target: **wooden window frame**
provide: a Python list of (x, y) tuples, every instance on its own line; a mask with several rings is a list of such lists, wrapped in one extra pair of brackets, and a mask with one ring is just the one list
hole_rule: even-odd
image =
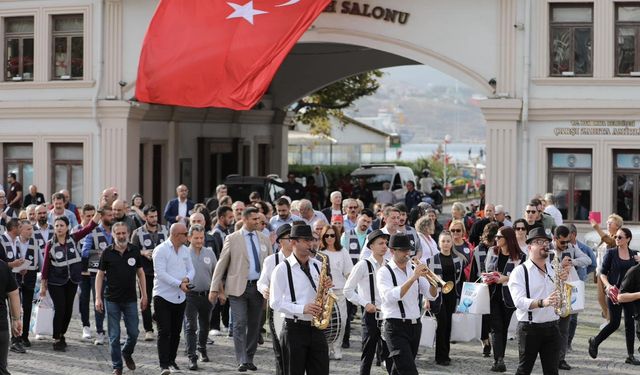
[(634, 175), (633, 186), (633, 193), (634, 201), (633, 203), (631, 219), (625, 219), (624, 222), (627, 223), (636, 224), (640, 223), (640, 185), (639, 187), (640, 179), (640, 168), (623, 168), (617, 166), (617, 157), (621, 154), (627, 154), (638, 153), (638, 149), (613, 149), (612, 168), (613, 173), (612, 184), (612, 202), (613, 212), (620, 214), (617, 209), (617, 177), (620, 175)]
[[(12, 82), (33, 81), (35, 73), (35, 56), (32, 55), (32, 62), (34, 65), (34, 70), (30, 78), (26, 79), (24, 77), (24, 43), (25, 39), (31, 39), (33, 44), (34, 54), (35, 55), (35, 17), (33, 16), (16, 16), (14, 17), (4, 17), (3, 22), (4, 37), (3, 44), (4, 53), (3, 74), (2, 80), (5, 82)], [(19, 39), (19, 50), (18, 57), (19, 55), (18, 71), (20, 79), (18, 80), (8, 79), (7, 74), (8, 66), (7, 45), (9, 39)], [(10, 33), (5, 30), (7, 30), (6, 26), (8, 21), (17, 19), (29, 19), (33, 22), (34, 31), (22, 33)]]
[(620, 77), (637, 77), (626, 73), (620, 73), (619, 68), (620, 59), (618, 39), (619, 37), (619, 29), (623, 27), (626, 28), (635, 28), (636, 33), (635, 44), (635, 50), (634, 67), (633, 72), (640, 72), (640, 21), (619, 21), (618, 19), (619, 9), (625, 7), (640, 7), (640, 2), (636, 3), (628, 3), (624, 2), (622, 3), (616, 3), (615, 6), (614, 21), (615, 25), (614, 38), (615, 70), (615, 76)]
[[(86, 20), (85, 14), (81, 13), (72, 13), (68, 14), (55, 14), (51, 15), (51, 33), (50, 37), (51, 49), (51, 81), (83, 80), (86, 73), (84, 61), (85, 60), (84, 45), (86, 42), (84, 27)], [(83, 43), (82, 60), (82, 76), (77, 76), (75, 78), (72, 74), (72, 39), (78, 37), (82, 38)], [(65, 62), (67, 66), (65, 75), (58, 77), (56, 75), (56, 45), (55, 40), (58, 38), (66, 38), (67, 46), (67, 52)], [(83, 28), (79, 31), (55, 31), (55, 20), (58, 18), (67, 18), (78, 17), (78, 16), (82, 18)], [(70, 77), (68, 78), (61, 78), (63, 77)]]
[[(57, 192), (56, 185), (55, 166), (66, 166), (67, 170), (67, 180), (65, 189), (69, 190), (70, 202), (74, 202), (73, 191), (72, 187), (73, 175), (72, 166), (83, 166), (82, 180), (84, 185), (84, 160), (70, 160), (62, 159), (64, 160), (55, 159), (55, 151), (57, 147), (79, 146), (84, 154), (84, 143), (53, 143), (51, 146), (51, 165), (50, 186), (53, 193)], [(78, 204), (82, 204), (79, 201)]]
[[(553, 190), (553, 174), (565, 174), (569, 175), (568, 193), (569, 194), (567, 201), (567, 214), (563, 221), (568, 223), (576, 222), (580, 223), (587, 222), (589, 219), (581, 220), (574, 219), (575, 202), (573, 196), (573, 192), (575, 189), (575, 179), (576, 175), (589, 175), (591, 179), (591, 184), (593, 188), (593, 152), (591, 149), (555, 148), (546, 149), (548, 154), (547, 177), (547, 191), (554, 193)], [(553, 153), (564, 153), (587, 154), (591, 155), (592, 165), (591, 163), (591, 168), (563, 168), (553, 167)], [(593, 208), (593, 194), (591, 194), (589, 203), (590, 205), (589, 209)]]
[[(594, 66), (593, 53), (594, 33), (594, 8), (593, 3), (549, 3), (549, 26), (548, 43), (549, 59), (548, 63), (549, 73), (549, 77), (564, 77), (568, 78), (575, 77), (593, 77)], [(571, 28), (571, 48), (570, 69), (569, 71), (575, 74), (568, 76), (563, 75), (562, 72), (559, 74), (553, 74), (552, 58), (554, 54), (552, 40), (554, 28)], [(590, 36), (592, 45), (591, 50), (591, 68), (589, 73), (585, 74), (579, 74), (575, 73), (575, 30), (581, 28), (590, 28)], [(590, 8), (591, 10), (592, 18), (590, 22), (553, 22), (553, 12), (554, 8)]]

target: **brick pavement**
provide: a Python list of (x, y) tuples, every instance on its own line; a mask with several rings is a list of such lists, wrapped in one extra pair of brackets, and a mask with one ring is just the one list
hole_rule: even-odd
[[(73, 319), (67, 336), (68, 350), (64, 353), (53, 352), (51, 342), (32, 340), (33, 344), (26, 355), (9, 354), (9, 367), (12, 374), (54, 375), (61, 374), (94, 375), (111, 373), (110, 358), (107, 346), (95, 346), (91, 343), (79, 341), (81, 330), (79, 319)], [(571, 375), (584, 374), (639, 374), (640, 368), (623, 363), (626, 356), (623, 326), (600, 346), (598, 359), (594, 360), (587, 355), (587, 338), (597, 333), (598, 327), (602, 321), (595, 307), (595, 290), (592, 284), (587, 284), (587, 310), (580, 314), (578, 328), (573, 345), (573, 352), (567, 355), (567, 361), (575, 368), (570, 371), (560, 371), (561, 374)], [(446, 368), (435, 364), (433, 356), (433, 349), (428, 349), (417, 358), (420, 374), (489, 374), (492, 358), (482, 358), (480, 342), (453, 344), (451, 348), (452, 365)], [(200, 374), (236, 374), (232, 338), (218, 337), (214, 345), (209, 347), (209, 354), (213, 362), (200, 364)], [(352, 334), (351, 349), (343, 350), (343, 359), (339, 361), (331, 361), (331, 374), (358, 374), (360, 352), (358, 350), (360, 333), (359, 324), (355, 323), (356, 331)], [(134, 355), (138, 368), (134, 373), (139, 375), (159, 374), (155, 342), (139, 341)], [(259, 349), (255, 360), (259, 370), (253, 374), (273, 374), (273, 353), (268, 339)], [(515, 341), (508, 341), (505, 362), (509, 373), (515, 372), (517, 361), (517, 349)], [(180, 347), (177, 363), (183, 368), (183, 374), (197, 373), (186, 370), (188, 359), (182, 354), (183, 346)], [(385, 373), (382, 368), (373, 368), (372, 375), (381, 375)], [(533, 372), (540, 375), (541, 369), (538, 363)], [(125, 374), (133, 372), (125, 370)]]

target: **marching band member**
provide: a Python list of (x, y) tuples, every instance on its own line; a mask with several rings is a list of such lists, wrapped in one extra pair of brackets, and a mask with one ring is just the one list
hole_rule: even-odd
[[(386, 344), (382, 339), (380, 328), (382, 322), (379, 315), (381, 304), (380, 294), (376, 284), (376, 272), (386, 264), (384, 257), (387, 251), (387, 243), (389, 236), (378, 229), (370, 233), (367, 237), (367, 241), (372, 252), (371, 256), (358, 262), (353, 268), (344, 286), (344, 295), (352, 304), (361, 306), (365, 309), (362, 321), (362, 348), (363, 352), (361, 358), (360, 375), (369, 375), (377, 346), (381, 344), (382, 350), (381, 359), (386, 360), (389, 354)], [(391, 371), (392, 360), (386, 362), (388, 372)]]
[(421, 334), (421, 327), (419, 303), (419, 294), (425, 295), (428, 300), (434, 300), (438, 293), (435, 287), (431, 286), (423, 276), (427, 275), (427, 264), (421, 264), (416, 267), (409, 265), (412, 248), (409, 237), (404, 234), (397, 234), (390, 237), (389, 246), (392, 256), (388, 264), (376, 274), (376, 278), (382, 300), (381, 309), (384, 320), (383, 332), (390, 354), (393, 363), (391, 373), (395, 375), (417, 375), (418, 373), (415, 362)]
[[(310, 225), (293, 225), (290, 236), (294, 253), (277, 266), (273, 272), (269, 290), (269, 305), (275, 311), (285, 314), (285, 322), (282, 329), (281, 338), (284, 371), (285, 375), (298, 375), (306, 373), (308, 375), (329, 375), (329, 368), (328, 345), (323, 331), (315, 327), (312, 323), (312, 318), (322, 313), (324, 307), (316, 304), (317, 289), (320, 282), (321, 265), (315, 258), (311, 250), (312, 243), (314, 239)], [(331, 281), (327, 276), (321, 287), (325, 290), (331, 287)]]

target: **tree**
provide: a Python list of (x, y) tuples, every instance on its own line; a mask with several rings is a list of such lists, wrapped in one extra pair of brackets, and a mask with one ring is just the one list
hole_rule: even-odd
[(310, 126), (311, 134), (322, 134), (330, 136), (331, 132), (330, 115), (336, 118), (343, 124), (345, 124), (345, 117), (343, 110), (349, 107), (358, 99), (364, 96), (369, 96), (376, 92), (379, 87), (379, 83), (378, 79), (384, 74), (381, 71), (376, 70), (358, 74), (333, 83), (308, 96), (301, 99), (294, 105), (293, 110), (296, 114), (296, 121)]

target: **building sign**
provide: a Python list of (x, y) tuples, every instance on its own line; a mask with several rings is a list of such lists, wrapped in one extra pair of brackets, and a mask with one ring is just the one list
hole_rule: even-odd
[(571, 126), (569, 127), (554, 128), (554, 135), (559, 136), (577, 136), (581, 135), (590, 136), (640, 136), (640, 129), (636, 125), (636, 121), (630, 120), (613, 120), (605, 121), (583, 120), (575, 120), (570, 122)]
[(377, 6), (362, 2), (350, 1), (342, 1), (332, 0), (324, 11), (326, 13), (336, 13), (360, 16), (388, 22), (401, 24), (403, 25), (407, 23), (410, 14), (407, 12), (403, 12), (398, 10)]

